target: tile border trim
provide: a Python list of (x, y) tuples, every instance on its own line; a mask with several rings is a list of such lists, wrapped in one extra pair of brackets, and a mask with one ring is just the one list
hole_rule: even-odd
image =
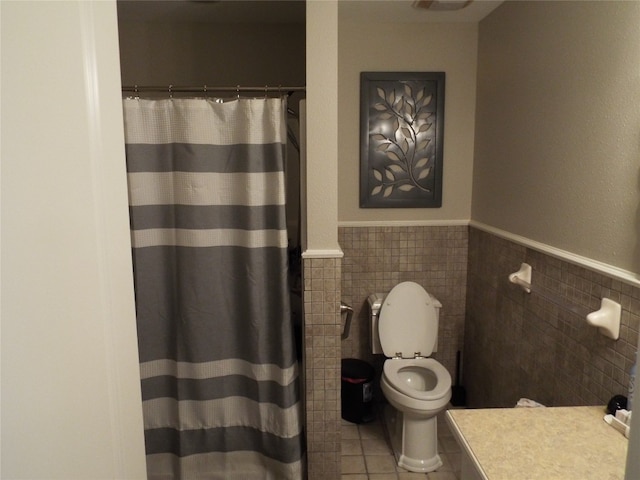
[(405, 227), (424, 226), (428, 227), (447, 226), (467, 226), (470, 224), (470, 220), (466, 219), (445, 219), (441, 220), (390, 220), (386, 221), (382, 220), (370, 221), (338, 221), (338, 227)]
[(344, 252), (340, 249), (333, 249), (329, 250), (321, 249), (308, 249), (302, 252), (302, 259), (309, 259), (324, 258), (328, 259), (333, 258), (344, 258)]
[(629, 271), (561, 249), (515, 234), (472, 220), (470, 220), (469, 226), (483, 231), (551, 256), (577, 265), (602, 274), (607, 275), (635, 287), (640, 287), (640, 274)]

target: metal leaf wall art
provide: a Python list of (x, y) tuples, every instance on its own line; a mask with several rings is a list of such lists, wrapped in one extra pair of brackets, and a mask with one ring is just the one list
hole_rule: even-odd
[(396, 73), (364, 72), (361, 76), (361, 207), (440, 207), (442, 195), (442, 151), (444, 100), (444, 73)]

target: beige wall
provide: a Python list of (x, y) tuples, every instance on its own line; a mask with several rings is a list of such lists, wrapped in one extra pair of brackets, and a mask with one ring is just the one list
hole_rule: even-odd
[(337, 183), (338, 139), (338, 0), (308, 1), (306, 8), (307, 30), (307, 51), (306, 74), (307, 89), (306, 188), (306, 242), (304, 255), (336, 257), (341, 255), (337, 239), (338, 202)]
[(472, 220), (631, 272), (640, 272), (640, 249), (638, 239), (639, 205), (640, 119), (640, 34), (640, 2), (506, 2), (480, 23), (478, 66), (478, 101), (476, 125)]
[[(367, 222), (376, 223), (393, 221), (416, 222), (439, 220), (466, 220), (470, 219), (474, 131), (477, 36), (477, 24), (465, 23), (436, 24), (360, 23), (347, 22), (341, 18), (339, 25), (339, 149), (338, 178), (339, 222)], [(445, 104), (443, 201), (441, 209), (359, 209), (359, 125), (360, 75), (361, 71), (446, 71)]]
[(2, 2), (2, 276), (2, 347), (2, 479), (146, 479), (130, 245), (122, 116), (120, 96), (115, 2), (60, 2)]

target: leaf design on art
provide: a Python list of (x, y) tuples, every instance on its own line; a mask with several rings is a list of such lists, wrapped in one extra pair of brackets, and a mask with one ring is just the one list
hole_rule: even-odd
[(418, 169), (424, 167), (427, 163), (429, 158), (425, 157), (423, 158), (422, 158), (416, 163), (415, 168)]
[(414, 112), (413, 106), (408, 102), (406, 103), (405, 104), (404, 113), (407, 115), (412, 116)]
[(416, 151), (420, 151), (425, 150), (429, 143), (430, 143), (431, 139), (427, 139), (419, 142), (416, 147)]
[(395, 177), (392, 171), (388, 168), (386, 168), (385, 171), (385, 175), (389, 181), (395, 181)]
[(393, 197), (396, 188), (399, 192), (398, 196), (402, 196), (404, 192), (430, 192), (423, 183), (428, 183), (433, 168), (433, 153), (430, 147), (435, 135), (436, 112), (427, 110), (435, 110), (429, 105), (438, 99), (434, 89), (419, 82), (408, 81), (392, 85), (383, 84), (373, 86), (376, 90), (375, 100), (370, 103), (369, 111), (378, 123), (378, 127), (369, 132), (370, 151), (375, 151), (381, 162), (376, 168), (370, 167), (372, 184), (370, 188), (370, 196)]
[(392, 151), (387, 151), (387, 157), (394, 161), (401, 161), (400, 157), (394, 152)]
[(429, 175), (431, 169), (430, 168), (426, 168), (418, 175), (417, 180), (421, 180), (425, 178)]

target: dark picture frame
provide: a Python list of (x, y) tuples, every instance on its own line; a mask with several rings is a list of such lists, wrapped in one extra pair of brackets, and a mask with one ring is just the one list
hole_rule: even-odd
[(361, 72), (360, 107), (360, 208), (437, 208), (442, 206), (445, 72)]

